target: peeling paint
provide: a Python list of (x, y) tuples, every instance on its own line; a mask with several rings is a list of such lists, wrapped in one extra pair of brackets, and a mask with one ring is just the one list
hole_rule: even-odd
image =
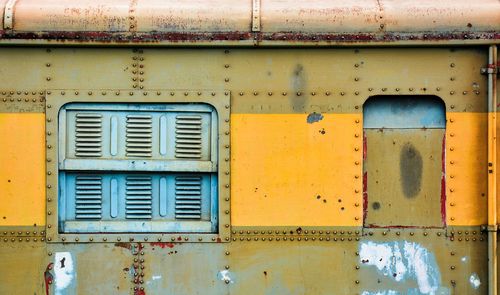
[(67, 293), (64, 290), (71, 284), (73, 280), (76, 275), (74, 272), (74, 265), (72, 256), (70, 252), (55, 252), (54, 271), (55, 291), (55, 295)]
[(218, 272), (217, 277), (222, 281), (229, 283), (234, 283), (234, 282), (231, 277), (231, 273), (227, 270), (222, 270)]
[[(395, 282), (404, 282), (407, 280), (413, 280), (417, 282), (419, 294), (435, 294), (439, 290), (443, 292), (443, 288), (440, 288), (441, 282), (441, 276), (434, 255), (417, 243), (404, 241), (384, 243), (377, 243), (369, 241), (360, 244), (360, 249), (359, 253), (360, 261), (363, 265), (375, 266), (382, 275), (392, 278)], [(374, 291), (377, 292), (387, 292), (385, 291)], [(367, 293), (370, 294), (379, 294), (377, 293)], [(390, 293), (380, 293), (383, 294), (392, 294)]]
[(385, 290), (381, 291), (372, 291), (374, 292), (369, 291), (365, 291), (360, 295), (398, 295), (402, 294), (398, 292), (393, 290)]
[(309, 114), (307, 118), (307, 123), (311, 124), (314, 123), (321, 121), (324, 117), (323, 115), (319, 113), (314, 112), (310, 114)]
[(472, 274), (469, 279), (469, 281), (471, 285), (474, 289), (478, 289), (480, 287), (481, 283), (481, 282), (478, 275), (476, 273), (472, 273)]

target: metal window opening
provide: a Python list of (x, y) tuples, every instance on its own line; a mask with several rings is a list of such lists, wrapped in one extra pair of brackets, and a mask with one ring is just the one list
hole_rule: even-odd
[(72, 103), (64, 105), (59, 112), (59, 177), (58, 220), (60, 233), (118, 233), (169, 232), (212, 233), (217, 232), (218, 222), (218, 152), (218, 122), (216, 110), (207, 104), (190, 104), (94, 103)]

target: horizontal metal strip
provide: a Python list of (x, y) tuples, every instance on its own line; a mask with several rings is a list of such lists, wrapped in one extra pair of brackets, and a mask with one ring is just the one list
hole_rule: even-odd
[[(211, 231), (212, 224), (208, 221), (187, 221), (177, 222), (173, 221), (169, 222), (161, 221), (129, 221), (125, 222), (121, 221), (89, 221), (84, 223), (80, 222), (68, 221), (64, 223), (64, 227), (67, 232), (77, 232), (88, 233), (88, 229), (96, 229), (96, 234), (105, 227), (107, 232), (135, 232), (139, 233), (148, 232), (160, 232), (165, 233), (172, 232), (183, 233), (181, 232), (191, 233), (198, 232), (203, 233), (207, 233)], [(136, 218), (141, 218), (138, 214)]]
[(62, 170), (85, 170), (108, 171), (162, 171), (169, 172), (167, 171), (182, 172), (213, 172), (217, 171), (217, 164), (210, 161), (197, 161), (155, 160), (144, 159), (124, 160), (79, 159), (66, 159), (58, 166)]

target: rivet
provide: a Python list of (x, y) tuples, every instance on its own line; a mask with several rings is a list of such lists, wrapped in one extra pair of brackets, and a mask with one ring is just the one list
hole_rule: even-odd
[(116, 93), (115, 91), (115, 95), (117, 95), (117, 96), (121, 93), (117, 91)]
[(388, 88), (382, 88), (382, 90), (384, 93), (387, 89)]
[(345, 92), (340, 92), (341, 96), (344, 96), (345, 94)]
[(356, 280), (355, 283), (358, 284), (361, 282), (358, 280)]
[(170, 92), (170, 95), (173, 96), (175, 95), (175, 92)]
[(354, 150), (356, 151), (359, 151), (359, 148), (357, 147), (356, 146)]
[(429, 234), (426, 232), (424, 232), (423, 235), (426, 236)]
[(355, 81), (359, 81), (359, 77), (355, 77), (354, 79)]
[(359, 67), (359, 63), (358, 65), (357, 63), (353, 66), (358, 67)]
[(438, 87), (437, 86), (436, 91), (440, 91), (441, 89), (442, 88)]
[(415, 234), (412, 232), (410, 232), (410, 235), (413, 236)]
[(311, 92), (311, 95), (314, 96), (317, 94), (315, 92)]
[(398, 88), (394, 89), (398, 92), (400, 89)]
[(297, 92), (296, 94), (297, 96), (301, 96), (303, 94), (301, 92)]
[[(158, 91), (156, 93), (158, 96), (162, 94), (160, 93), (162, 92)], [(199, 94), (197, 95), (201, 95), (200, 91), (199, 93), (198, 91)]]
[(453, 217), (449, 218), (453, 221), (456, 219)]
[(463, 91), (463, 95), (466, 95), (467, 93), (467, 91)]
[(455, 269), (455, 266), (451, 266), (450, 269), (453, 270)]
[(224, 66), (225, 68), (229, 68), (231, 66), (229, 64), (225, 64)]
[(214, 92), (212, 92), (211, 95), (214, 96), (217, 94)]
[(455, 204), (456, 203), (452, 202), (451, 201), (450, 206), (455, 206)]
[(359, 207), (360, 204), (359, 203), (355, 203), (355, 207)]
[(148, 92), (143, 92), (143, 95), (146, 96), (148, 95)]
[(456, 64), (452, 63), (451, 62), (450, 67), (454, 68), (452, 67), (455, 67), (455, 65)]
[(227, 251), (226, 250), (225, 255), (230, 255), (230, 253), (231, 252)]
[(188, 92), (184, 92), (184, 96), (188, 96), (190, 94)]
[(51, 77), (47, 77), (46, 80), (49, 81), (51, 80)]
[(355, 95), (359, 95), (359, 91), (355, 91)]
[(452, 160), (450, 162), (450, 164), (454, 165), (452, 164), (456, 163)]
[(450, 91), (450, 95), (454, 95), (455, 92), (454, 91)]
[(450, 80), (450, 81), (454, 81), (455, 79), (455, 77), (451, 77)]
[(359, 220), (359, 216), (358, 218), (356, 215), (355, 220)]
[(129, 96), (133, 96), (134, 93), (133, 92), (129, 92)]
[(409, 91), (413, 91), (415, 89), (413, 88), (409, 88)]
[(103, 241), (107, 241), (107, 238), (105, 237), (104, 236)]
[(356, 118), (355, 123), (359, 123), (360, 121), (361, 120), (357, 119)]

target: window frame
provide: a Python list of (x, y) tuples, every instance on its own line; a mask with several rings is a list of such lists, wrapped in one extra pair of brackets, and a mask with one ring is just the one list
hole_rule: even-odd
[[(46, 117), (46, 190), (47, 242), (73, 242), (77, 243), (86, 242), (109, 242), (132, 241), (156, 242), (160, 241), (169, 242), (230, 242), (230, 131), (230, 92), (222, 90), (216, 91), (205, 90), (201, 91), (194, 90), (188, 91), (164, 90), (144, 91), (114, 90), (72, 90), (47, 90), (46, 95), (45, 113)], [(59, 112), (66, 105), (71, 103), (117, 103), (126, 104), (131, 103), (142, 104), (146, 103), (157, 104), (209, 104), (217, 114), (217, 132), (212, 136), (217, 136), (217, 177), (218, 181), (217, 190), (217, 198), (218, 212), (216, 212), (218, 220), (216, 233), (163, 232), (127, 233), (122, 232), (118, 233), (109, 232), (103, 233), (61, 233), (59, 226), (59, 172), (60, 140), (64, 139), (59, 137)]]

